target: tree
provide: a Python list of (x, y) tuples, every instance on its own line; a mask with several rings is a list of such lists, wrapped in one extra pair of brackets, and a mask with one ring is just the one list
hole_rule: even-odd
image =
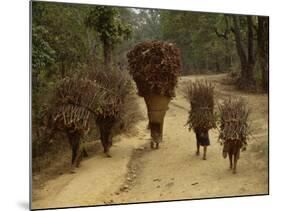
[(128, 38), (131, 32), (131, 28), (129, 24), (123, 23), (120, 18), (120, 13), (118, 9), (110, 7), (100, 6), (96, 6), (95, 8), (91, 9), (88, 15), (85, 20), (86, 26), (90, 28), (94, 28), (97, 32), (100, 39), (103, 45), (104, 65), (106, 69), (110, 68), (112, 60), (112, 51), (117, 44), (123, 40)]
[(254, 74), (253, 74), (255, 62), (256, 62), (256, 58), (254, 50), (254, 35), (253, 20), (251, 16), (247, 16), (246, 19), (246, 28), (247, 42), (246, 49), (244, 49), (244, 46), (241, 33), (241, 29), (242, 16), (238, 16), (234, 15), (236, 16), (232, 16), (233, 22), (233, 26), (232, 30), (234, 34), (235, 38), (237, 53), (239, 57), (240, 61), (241, 71), (241, 76), (239, 80), (239, 84), (238, 84), (240, 88), (250, 88), (255, 85)]
[(90, 39), (94, 39), (94, 34), (86, 34), (87, 29), (86, 28), (83, 21), (87, 13), (88, 9), (87, 5), (80, 5), (62, 4), (46, 2), (33, 2), (32, 4), (33, 20), (33, 25), (44, 27), (46, 30), (45, 40), (49, 45), (55, 52), (54, 58), (55, 62), (53, 67), (49, 69), (49, 72), (53, 71), (54, 74), (57, 69), (60, 73), (60, 77), (64, 77), (68, 74), (80, 64), (85, 63), (88, 59), (90, 55), (89, 52), (92, 47), (88, 43), (88, 36), (90, 36)]
[(214, 28), (221, 29), (225, 23), (220, 21), (222, 15), (218, 14), (213, 14), (172, 11), (162, 11), (160, 14), (161, 29), (163, 34), (163, 39), (168, 41), (175, 42), (181, 51), (184, 70), (184, 72), (194, 72), (215, 71), (219, 72), (228, 70), (232, 64), (231, 62), (234, 54), (231, 48), (233, 44), (231, 40), (222, 39), (216, 35)]
[(32, 69), (33, 83), (33, 87), (34, 89), (38, 88), (38, 76), (42, 70), (53, 64), (55, 60), (55, 58), (54, 60), (55, 52), (50, 46), (45, 37), (48, 33), (48, 32), (43, 26), (39, 26), (33, 25), (32, 28)]
[(259, 63), (261, 68), (262, 82), (262, 86), (265, 91), (268, 91), (268, 83), (269, 77), (268, 79), (269, 64), (268, 66), (269, 58), (269, 51), (268, 53), (269, 47), (269, 18), (267, 17), (259, 16), (258, 19), (258, 49)]

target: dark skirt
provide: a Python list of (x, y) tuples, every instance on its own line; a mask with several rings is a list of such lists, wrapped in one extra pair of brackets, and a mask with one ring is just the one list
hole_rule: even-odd
[(202, 132), (204, 133), (200, 132), (196, 132), (197, 145), (198, 144), (202, 146), (209, 146), (210, 144), (210, 142), (208, 132)]

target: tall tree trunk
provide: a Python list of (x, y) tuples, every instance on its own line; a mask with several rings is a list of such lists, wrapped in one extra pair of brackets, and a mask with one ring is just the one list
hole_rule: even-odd
[(261, 68), (262, 82), (262, 86), (265, 91), (268, 91), (268, 83), (269, 77), (268, 79), (269, 67), (269, 45), (268, 47), (269, 39), (269, 18), (267, 17), (263, 17), (259, 16), (258, 19), (258, 49), (259, 63)]
[(112, 47), (109, 41), (108, 40), (104, 40), (103, 42), (103, 46), (104, 60), (104, 66), (106, 70), (109, 70), (111, 68), (112, 56)]
[(244, 77), (245, 75), (245, 69), (247, 65), (247, 59), (246, 54), (243, 48), (242, 44), (242, 40), (240, 30), (240, 26), (239, 28), (238, 21), (239, 21), (237, 16), (233, 16), (234, 30), (235, 42), (238, 55), (240, 60), (241, 70), (241, 76)]
[(247, 88), (253, 86), (255, 83), (253, 75), (254, 66), (255, 64), (254, 47), (254, 43), (253, 26), (252, 17), (248, 16), (247, 19), (247, 37), (248, 35), (247, 51), (248, 55), (247, 56), (246, 52), (243, 47), (240, 29), (240, 27), (238, 23), (239, 19), (238, 16), (233, 16), (233, 20), (234, 26), (233, 30), (235, 38), (237, 51), (238, 55), (240, 59), (241, 71), (241, 77), (239, 80), (239, 86), (242, 88)]
[(254, 48), (254, 40), (253, 27), (253, 23), (252, 18), (251, 16), (247, 16), (248, 35), (248, 66), (246, 74), (247, 74), (247, 80), (254, 81), (253, 72), (255, 63)]

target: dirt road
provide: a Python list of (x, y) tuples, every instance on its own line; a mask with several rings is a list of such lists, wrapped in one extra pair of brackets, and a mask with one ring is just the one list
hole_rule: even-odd
[[(39, 208), (109, 204), (180, 199), (186, 199), (241, 195), (268, 194), (268, 169), (267, 165), (268, 133), (268, 100), (267, 95), (259, 94), (248, 94), (235, 91), (232, 86), (223, 84), (225, 75), (198, 76), (182, 77), (177, 90), (177, 96), (170, 104), (165, 120), (163, 141), (159, 150), (151, 150), (149, 146), (149, 132), (146, 128), (147, 120), (139, 122), (136, 127), (133, 135), (122, 135), (115, 138), (119, 140), (112, 147), (112, 158), (105, 158), (100, 150), (90, 158), (84, 161), (75, 174), (64, 174), (46, 183), (43, 188), (32, 191), (37, 194), (32, 205), (34, 209)], [(236, 176), (228, 170), (228, 160), (221, 157), (222, 146), (217, 141), (218, 133), (214, 130), (210, 132), (211, 145), (208, 149), (206, 161), (195, 155), (195, 134), (184, 127), (187, 118), (188, 104), (181, 91), (183, 82), (193, 79), (204, 78), (213, 81), (216, 85), (216, 99), (220, 100), (229, 95), (241, 96), (247, 100), (252, 110), (251, 118), (254, 137), (250, 140), (247, 151), (241, 153)], [(146, 111), (144, 100), (139, 99), (144, 116)]]

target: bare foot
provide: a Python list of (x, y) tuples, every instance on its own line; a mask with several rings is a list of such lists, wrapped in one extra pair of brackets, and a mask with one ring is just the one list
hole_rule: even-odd
[(200, 152), (198, 151), (196, 151), (196, 155), (199, 156), (200, 154)]
[(71, 175), (72, 174), (76, 173), (75, 167), (72, 165), (70, 171)]
[(107, 158), (111, 158), (112, 157), (108, 152), (106, 153), (105, 154)]
[(159, 143), (156, 143), (156, 149), (159, 149)]

